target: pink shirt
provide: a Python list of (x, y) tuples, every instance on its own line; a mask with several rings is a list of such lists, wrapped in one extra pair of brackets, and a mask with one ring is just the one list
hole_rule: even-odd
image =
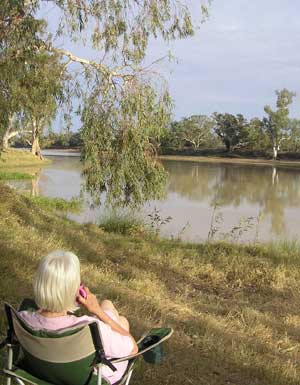
[[(69, 315), (57, 317), (46, 317), (37, 312), (21, 311), (20, 314), (25, 321), (30, 325), (35, 328), (51, 330), (57, 330), (77, 325), (78, 324), (90, 322), (90, 321), (97, 322), (101, 335), (104, 350), (107, 357), (110, 358), (121, 357), (130, 355), (130, 354), (133, 349), (133, 343), (131, 338), (127, 336), (124, 336), (112, 330), (110, 326), (104, 323), (97, 318), (89, 316), (84, 316), (78, 317), (74, 315)], [(102, 373), (104, 378), (108, 380), (112, 384), (120, 379), (123, 375), (127, 367), (128, 361), (118, 363), (113, 365), (118, 369), (114, 372), (106, 366), (103, 367)], [(117, 321), (113, 313), (107, 310), (105, 310), (108, 316)]]

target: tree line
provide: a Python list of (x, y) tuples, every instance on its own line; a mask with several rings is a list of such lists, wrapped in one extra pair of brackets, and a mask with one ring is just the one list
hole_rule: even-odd
[[(295, 94), (286, 89), (276, 91), (277, 98), (275, 110), (266, 104), (264, 108), (266, 116), (261, 119), (256, 117), (248, 120), (241, 114), (215, 113), (210, 116), (202, 115), (195, 115), (173, 122), (162, 130), (162, 135), (158, 138), (152, 138), (153, 143), (161, 153), (195, 153), (204, 149), (219, 150), (224, 150), (229, 153), (247, 153), (252, 155), (267, 156), (271, 155), (276, 160), (279, 151), (294, 153), (300, 152), (300, 120), (289, 118), (289, 107)], [(51, 131), (40, 135), (40, 143), (43, 148), (80, 148), (83, 143), (80, 130), (76, 132), (66, 130), (58, 133)], [(29, 142), (29, 133), (23, 132), (13, 143), (17, 146), (26, 146)]]
[[(48, 132), (42, 134), (39, 139), (40, 147), (46, 149), (76, 149), (80, 150), (83, 144), (81, 137), (80, 131), (75, 132), (68, 130), (63, 130), (60, 132), (56, 132), (52, 131)], [(21, 134), (11, 140), (12, 147), (23, 148), (30, 146), (30, 134)]]
[(249, 121), (241, 114), (234, 115), (227, 113), (215, 113), (210, 116), (202, 115), (195, 115), (173, 122), (165, 132), (160, 143), (161, 151), (166, 154), (168, 151), (177, 152), (182, 152), (191, 150), (195, 152), (202, 149), (215, 149), (223, 147), (228, 153), (241, 152), (245, 152), (267, 156), (271, 153), (273, 158), (276, 159), (279, 151), (295, 152), (300, 152), (300, 120), (290, 118), (289, 113), (289, 107), (293, 100), (295, 94), (287, 89), (276, 91), (276, 109), (272, 109), (268, 104), (264, 108), (265, 116), (261, 119), (255, 117)]

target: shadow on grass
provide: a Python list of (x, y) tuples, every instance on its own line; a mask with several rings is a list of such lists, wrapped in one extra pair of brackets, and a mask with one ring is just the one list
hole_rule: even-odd
[[(300, 311), (296, 294), (300, 291), (300, 272), (287, 263), (280, 264), (279, 259), (274, 263), (269, 252), (263, 249), (222, 244), (200, 245), (189, 245), (179, 242), (163, 241), (138, 237), (127, 237), (104, 233), (93, 225), (79, 225), (44, 211), (28, 200), (0, 185), (1, 200), (0, 205), (0, 268), (2, 275), (0, 286), (0, 300), (18, 304), (23, 297), (32, 295), (31, 281), (40, 257), (56, 248), (69, 249), (78, 254), (81, 260), (84, 280), (101, 298), (107, 297), (115, 301), (122, 313), (128, 316), (135, 336), (140, 336), (146, 329), (158, 325), (171, 325), (176, 333), (166, 345), (167, 357), (164, 364), (155, 367), (142, 363), (135, 374), (132, 384), (217, 385), (229, 384), (244, 385), (299, 385), (300, 372), (298, 365), (300, 358), (300, 348), (297, 328), (300, 323)], [(0, 321), (1, 333), (4, 334), (4, 319), (1, 313)]]

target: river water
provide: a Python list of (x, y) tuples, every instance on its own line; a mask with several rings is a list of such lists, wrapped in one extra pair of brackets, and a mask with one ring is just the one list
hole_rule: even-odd
[[(240, 242), (280, 240), (286, 239), (297, 240), (300, 234), (300, 169), (254, 165), (214, 163), (200, 163), (184, 161), (162, 161), (169, 175), (165, 199), (147, 203), (142, 210), (142, 215), (147, 218), (154, 210), (158, 210), (160, 218), (164, 219), (170, 216), (171, 220), (160, 228), (162, 235), (192, 241), (203, 241), (210, 237), (214, 239), (223, 239)], [(59, 197), (67, 199), (80, 196), (84, 180), (81, 174), (81, 166), (79, 157), (72, 153), (59, 156), (53, 151), (45, 153), (51, 156), (52, 163), (44, 167), (39, 171), (37, 179), (33, 182), (17, 182), (15, 185), (32, 193), (52, 197)], [(84, 205), (81, 213), (68, 215), (73, 219), (82, 223), (91, 222), (98, 223), (101, 216), (106, 215), (103, 207), (92, 208), (89, 197), (84, 193)]]

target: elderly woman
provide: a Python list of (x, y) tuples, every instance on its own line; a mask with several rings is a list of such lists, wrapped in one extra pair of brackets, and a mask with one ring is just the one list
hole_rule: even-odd
[[(137, 353), (138, 349), (137, 345), (129, 330), (129, 324), (126, 318), (119, 315), (111, 301), (105, 299), (100, 305), (94, 294), (89, 291), (88, 287), (84, 287), (86, 294), (86, 299), (79, 294), (80, 281), (80, 264), (77, 256), (73, 253), (58, 250), (51, 253), (42, 259), (38, 267), (37, 273), (34, 282), (34, 293), (35, 301), (39, 308), (36, 312), (22, 311), (20, 313), (24, 320), (33, 327), (50, 330), (56, 330), (96, 320), (102, 340), (104, 349), (106, 356), (111, 358), (125, 356)], [(117, 371), (113, 372), (107, 366), (103, 370), (103, 376), (113, 384), (121, 378), (127, 367), (127, 362), (115, 364)], [(93, 316), (84, 316), (78, 317), (68, 313), (77, 307), (76, 302), (78, 302), (90, 312)]]

